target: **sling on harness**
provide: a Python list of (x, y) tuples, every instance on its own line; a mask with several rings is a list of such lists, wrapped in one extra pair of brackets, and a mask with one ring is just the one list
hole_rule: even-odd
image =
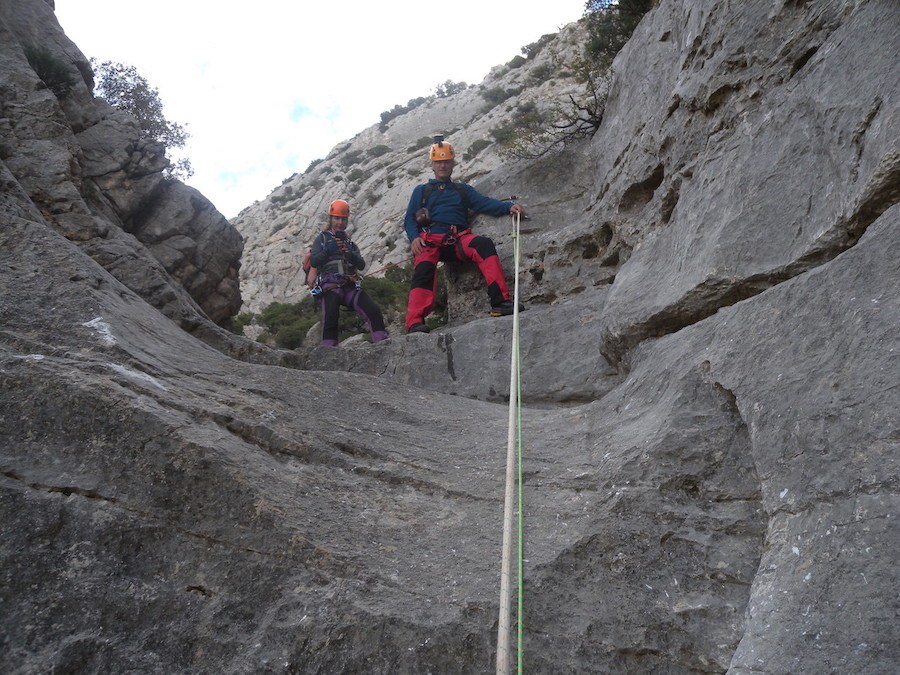
[[(466, 226), (461, 228), (459, 225), (449, 225), (449, 231), (443, 238), (439, 244), (435, 244), (431, 242), (426, 242), (425, 246), (449, 246), (455, 244), (459, 235), (469, 230), (468, 224), (470, 221), (473, 213), (469, 205), (468, 197), (464, 187), (461, 183), (450, 182), (446, 187), (436, 188), (434, 184), (430, 183), (425, 184), (422, 191), (421, 202), (421, 208), (427, 210), (426, 204), (429, 197), (435, 189), (443, 190), (448, 189), (454, 189), (459, 193), (461, 201), (466, 213)], [(427, 225), (419, 225), (419, 230), (426, 233), (430, 233), (430, 225), (431, 221), (429, 216)]]

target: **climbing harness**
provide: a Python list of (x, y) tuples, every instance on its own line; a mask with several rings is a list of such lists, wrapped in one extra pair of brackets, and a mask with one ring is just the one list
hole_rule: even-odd
[(358, 274), (353, 274), (349, 275), (338, 273), (325, 273), (317, 276), (315, 284), (310, 290), (311, 295), (317, 296), (324, 292), (324, 291), (343, 287), (348, 285), (352, 285), (356, 288), (362, 288), (362, 276)]
[[(511, 346), (510, 387), (506, 479), (501, 571), (500, 608), (498, 627), (496, 670), (497, 675), (508, 675), (510, 666), (510, 590), (512, 574), (512, 546), (514, 515), (517, 514), (517, 589), (517, 673), (521, 675), (523, 663), (522, 653), (523, 635), (523, 513), (521, 406), (521, 368), (519, 342), (519, 271), (520, 249), (520, 214), (515, 214), (514, 219), (514, 261), (513, 326)], [(517, 508), (513, 508), (513, 492), (517, 493)]]
[[(306, 275), (307, 285), (312, 296), (317, 297), (327, 290), (338, 288), (352, 283), (357, 288), (361, 288), (363, 275), (358, 273), (350, 274), (345, 274), (345, 264), (343, 260), (334, 261), (330, 260), (325, 264), (325, 268), (332, 271), (322, 272), (311, 265), (311, 246), (305, 253), (302, 264), (302, 269)], [(331, 205), (329, 215), (339, 215), (345, 206), (349, 214), (349, 208), (344, 200), (335, 200)], [(326, 232), (321, 232), (317, 238), (321, 240), (321, 244), (324, 248)], [(341, 238), (346, 244), (341, 250), (345, 252), (351, 243), (349, 239)], [(339, 238), (332, 233), (332, 236), (337, 242)], [(341, 249), (341, 243), (337, 244)]]

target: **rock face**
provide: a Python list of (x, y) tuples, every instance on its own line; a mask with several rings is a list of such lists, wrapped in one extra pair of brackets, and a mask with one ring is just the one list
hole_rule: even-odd
[[(593, 138), (559, 157), (490, 168), (478, 179), (490, 194), (505, 188), (526, 195), (533, 218), (523, 239), (523, 288), (531, 306), (521, 317), (524, 573), (523, 668), (534, 673), (890, 673), (900, 665), (896, 617), (900, 433), (900, 146), (900, 7), (892, 2), (736, 3), (662, 1), (643, 21), (614, 64), (605, 120)], [(183, 291), (200, 276), (170, 274), (162, 265), (179, 249), (150, 218), (120, 219), (117, 209), (141, 201), (145, 183), (73, 181), (70, 166), (80, 166), (84, 144), (49, 132), (72, 124), (24, 61), (14, 36), (40, 36), (76, 62), (79, 52), (63, 37), (44, 3), (3, 5), (3, 136), (0, 248), (0, 542), (0, 667), (4, 672), (447, 673), (494, 671), (497, 632), (512, 319), (455, 320), (448, 329), (372, 345), (355, 339), (337, 349), (272, 350), (220, 332)], [(201, 197), (183, 193), (155, 214), (193, 212)]]
[[(168, 166), (163, 147), (143, 139), (134, 118), (92, 98), (93, 77), (86, 58), (65, 37), (47, 3), (13, 0), (0, 7), (0, 30), (3, 36), (1, 62), (3, 160), (14, 178), (53, 227), (65, 237), (75, 242), (129, 287), (169, 316), (189, 324), (200, 311), (217, 324), (236, 314), (241, 305), (238, 274), (243, 243), (240, 235), (202, 194), (176, 181), (164, 178), (162, 171)], [(26, 55), (34, 49), (44, 53), (44, 67), (52, 77), (55, 66), (63, 69), (61, 92), (41, 79), (41, 66), (32, 67)]]

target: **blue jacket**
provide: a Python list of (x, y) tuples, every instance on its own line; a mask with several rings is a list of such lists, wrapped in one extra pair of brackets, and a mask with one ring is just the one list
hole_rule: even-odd
[[(425, 205), (429, 211), (432, 222), (430, 229), (431, 233), (439, 234), (449, 232), (452, 225), (463, 228), (468, 226), (468, 213), (460, 190), (450, 187), (450, 182), (436, 180), (432, 178), (427, 182), (433, 186)], [(478, 213), (497, 217), (509, 214), (514, 202), (497, 200), (483, 195), (466, 183), (454, 183), (465, 192), (468, 203), (468, 208)], [(426, 184), (422, 184), (413, 189), (404, 220), (404, 228), (410, 243), (419, 236), (419, 228), (414, 215), (422, 206), (422, 196)]]

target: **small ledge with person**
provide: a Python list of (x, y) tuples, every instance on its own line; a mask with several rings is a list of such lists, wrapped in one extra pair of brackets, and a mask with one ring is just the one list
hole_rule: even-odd
[(441, 136), (436, 136), (429, 152), (434, 178), (415, 187), (412, 193), (404, 219), (404, 226), (414, 258), (414, 266), (405, 320), (406, 333), (431, 332), (425, 320), (434, 307), (438, 262), (471, 261), (477, 265), (485, 281), (490, 304), (490, 315), (494, 317), (512, 315), (515, 309), (493, 239), (474, 234), (469, 224), (469, 211), (496, 217), (508, 215), (524, 217), (526, 211), (520, 204), (510, 201), (503, 201), (484, 196), (467, 183), (452, 181), (452, 175), (455, 165), (454, 147)]
[(345, 306), (356, 312), (364, 322), (371, 336), (372, 343), (380, 343), (388, 338), (381, 310), (362, 288), (362, 278), (360, 273), (365, 267), (365, 262), (358, 247), (347, 234), (350, 212), (349, 203), (343, 199), (336, 199), (329, 205), (327, 226), (314, 240), (311, 248), (310, 263), (314, 270), (308, 277), (312, 293), (321, 307), (322, 329), (321, 346), (334, 347), (338, 345), (340, 306)]

